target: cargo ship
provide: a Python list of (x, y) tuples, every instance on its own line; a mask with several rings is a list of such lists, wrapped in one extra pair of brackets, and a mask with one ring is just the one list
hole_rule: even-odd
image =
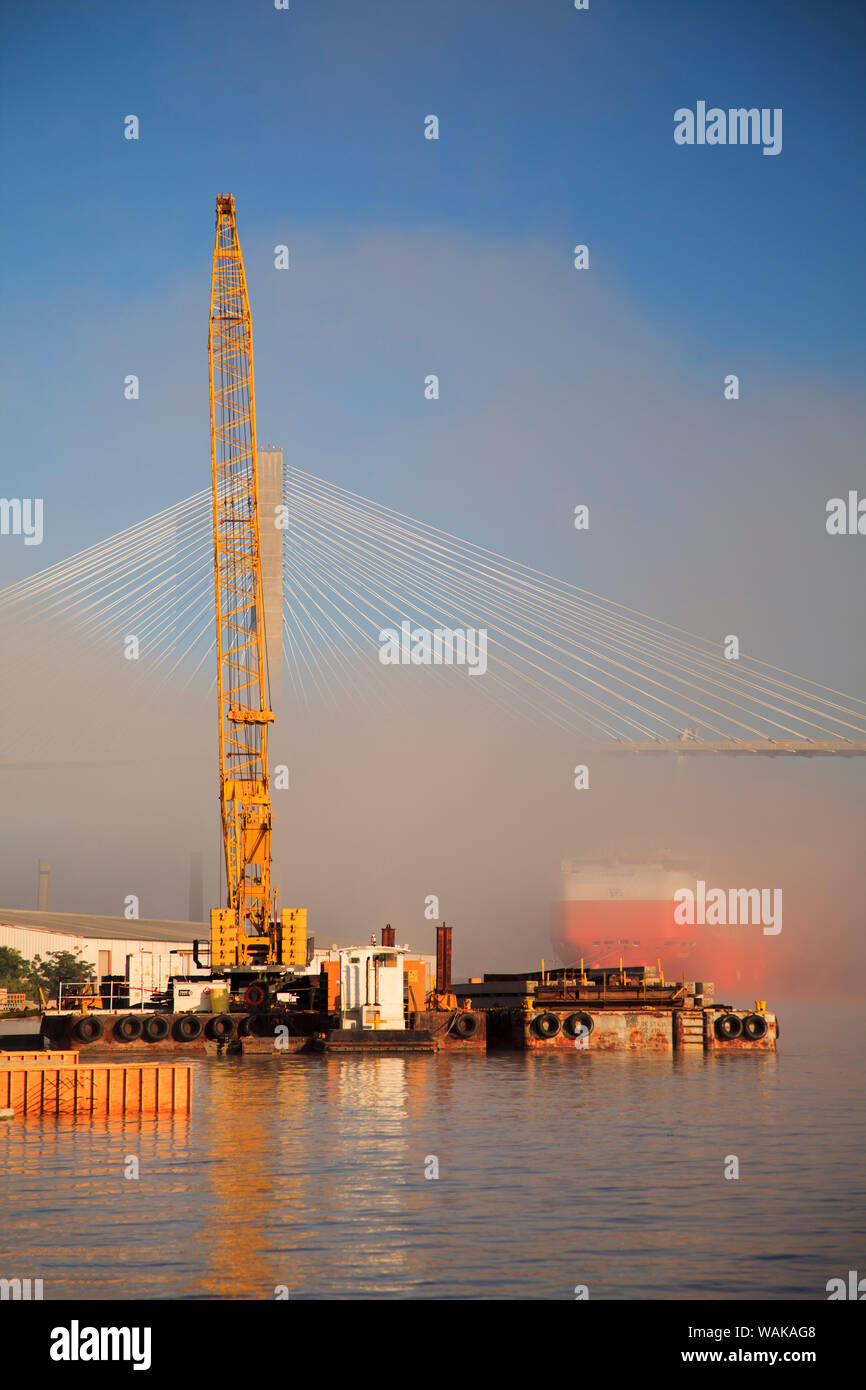
[(562, 897), (551, 906), (551, 940), (556, 957), (566, 966), (578, 965), (582, 959), (587, 968), (615, 967), (622, 958), (633, 964), (660, 965), (669, 978), (714, 982), (717, 993), (745, 988), (762, 993), (767, 991), (770, 940), (759, 925), (681, 925), (675, 919), (676, 893), (707, 878), (707, 870), (689, 860), (666, 853), (646, 857), (606, 856), (562, 861)]

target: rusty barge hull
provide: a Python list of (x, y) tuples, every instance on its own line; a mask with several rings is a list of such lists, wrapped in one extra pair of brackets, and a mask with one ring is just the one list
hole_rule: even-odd
[(415, 1053), (419, 1052), (434, 1053), (438, 1048), (429, 1030), (413, 1029), (395, 1030), (364, 1030), (350, 1029), (331, 1029), (322, 1037), (314, 1040), (312, 1046), (317, 1051), (359, 1054), (380, 1053)]
[[(42, 1032), (43, 1042), (51, 1049), (68, 1049), (118, 1060), (126, 1056), (151, 1057), (216, 1055), (241, 1049), (246, 1053), (268, 1055), (275, 1050), (291, 1053), (310, 1049), (316, 1032), (328, 1026), (325, 1017), (277, 1011), (238, 1013), (177, 1012), (143, 1013), (124, 1011), (90, 1011), (46, 1016)], [(124, 1036), (123, 1023), (130, 1018), (137, 1020), (141, 1030), (135, 1037)], [(161, 1020), (157, 1030), (165, 1036), (147, 1036), (146, 1027), (153, 1018)], [(80, 1036), (82, 1027), (88, 1028), (95, 1023), (97, 1037)]]
[[(717, 1008), (673, 1010), (655, 1007), (574, 1009), (574, 1004), (552, 1005), (537, 1013), (520, 1007), (490, 1010), (487, 1017), (489, 1047), (523, 1051), (645, 1052), (700, 1051), (775, 1051), (778, 1035), (777, 1019), (773, 1013)], [(726, 1036), (724, 1028), (735, 1030), (732, 1036)]]
[(660, 968), (643, 965), (545, 969), (541, 970), (519, 974), (493, 973), (454, 986), (455, 997), (462, 1006), (485, 1009), (489, 1046), (523, 1051), (560, 1050), (599, 1052), (622, 1051), (670, 1052), (683, 1050), (774, 1051), (779, 1033), (777, 1021), (760, 999), (750, 1011), (717, 1001), (712, 981), (666, 981)]
[[(410, 1014), (410, 1028), (403, 1030), (335, 1029), (323, 1015), (271, 1011), (245, 1014), (189, 1014), (159, 1015), (168, 1025), (167, 1037), (124, 1039), (121, 1025), (129, 1014), (72, 1014), (47, 1017), (43, 1040), (49, 1047), (117, 1060), (146, 1055), (155, 1060), (171, 1057), (215, 1055), (236, 1052), (265, 1056), (327, 1052), (348, 1054), (460, 1052), (481, 1055), (489, 1050), (597, 1052), (627, 1051), (632, 1052), (712, 1051), (722, 1053), (775, 1050), (780, 1031), (775, 1014), (762, 1010), (732, 1009), (726, 1006), (676, 1007), (666, 1000), (649, 1004), (634, 999), (619, 1003), (549, 998), (537, 1000), (534, 1007), (518, 1006), (438, 1012), (431, 1010)], [(92, 1042), (75, 1035), (81, 1019), (98, 1021), (103, 1032)], [(230, 1034), (214, 1037), (214, 1020), (230, 1019)], [(197, 1020), (196, 1037), (187, 1037), (190, 1017)], [(469, 1036), (456, 1030), (459, 1023)]]
[[(429, 1010), (411, 1013), (407, 1030), (365, 1030), (336, 1028), (332, 1016), (314, 1011), (282, 1010), (251, 1011), (244, 1013), (138, 1013), (126, 1011), (93, 1011), (46, 1015), (41, 1034), (43, 1045), (52, 1050), (68, 1050), (114, 1060), (130, 1057), (202, 1056), (238, 1052), (254, 1055), (334, 1052), (422, 1052), (455, 1051), (482, 1052), (486, 1050), (486, 1022), (483, 1013), (471, 1014), (472, 1027), (468, 1037), (459, 1031), (467, 1012), (458, 1010), (444, 1012)], [(149, 1021), (155, 1018), (162, 1021), (156, 1030)], [(165, 1036), (147, 1036), (148, 1028)], [(126, 1024), (129, 1019), (137, 1020), (138, 1027)]]
[[(50, 1049), (72, 1050), (117, 1061), (129, 1056), (160, 1058), (216, 1054), (225, 1042), (212, 1036), (213, 1020), (226, 1016), (213, 1014), (195, 1014), (198, 1024), (191, 1027), (194, 1036), (181, 1036), (180, 1021), (192, 1016), (184, 1013), (144, 1014), (127, 1011), (90, 1011), (45, 1015), (42, 1031), (43, 1043)], [(142, 1035), (126, 1038), (121, 1035), (118, 1025), (125, 1019), (136, 1018), (140, 1028), (152, 1016), (165, 1020), (158, 1030), (166, 1035), (159, 1037), (146, 1037)], [(95, 1030), (95, 1036), (80, 1036), (79, 1029), (82, 1024)]]

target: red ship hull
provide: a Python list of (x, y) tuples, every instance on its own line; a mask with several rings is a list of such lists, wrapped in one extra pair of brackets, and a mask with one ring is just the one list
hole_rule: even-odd
[(582, 963), (591, 967), (661, 963), (666, 978), (714, 983), (717, 997), (745, 992), (754, 997), (764, 997), (770, 985), (768, 940), (760, 925), (711, 926), (706, 924), (682, 925), (675, 921), (674, 885), (695, 887), (695, 878), (667, 864), (624, 862), (564, 865), (564, 898), (552, 906), (551, 938), (558, 960), (567, 965)]

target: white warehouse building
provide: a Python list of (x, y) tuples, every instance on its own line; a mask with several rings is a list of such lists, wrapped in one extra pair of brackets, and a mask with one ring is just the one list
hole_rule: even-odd
[(16, 950), (28, 961), (38, 955), (44, 960), (53, 951), (79, 952), (93, 968), (99, 980), (107, 976), (122, 977), (130, 983), (130, 1003), (137, 1004), (154, 990), (165, 990), (171, 974), (200, 974), (193, 958), (194, 940), (209, 942), (209, 927), (204, 923), (151, 920), (0, 908), (0, 945)]

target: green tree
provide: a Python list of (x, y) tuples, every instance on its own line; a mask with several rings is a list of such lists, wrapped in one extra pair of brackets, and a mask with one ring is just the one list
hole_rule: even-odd
[(0, 987), (5, 987), (11, 992), (24, 992), (28, 982), (28, 963), (19, 951), (9, 947), (0, 947)]
[(30, 963), (26, 981), (34, 991), (42, 990), (46, 997), (57, 996), (59, 983), (91, 981), (96, 977), (93, 966), (81, 957), (81, 952), (54, 951), (44, 960), (37, 954)]

